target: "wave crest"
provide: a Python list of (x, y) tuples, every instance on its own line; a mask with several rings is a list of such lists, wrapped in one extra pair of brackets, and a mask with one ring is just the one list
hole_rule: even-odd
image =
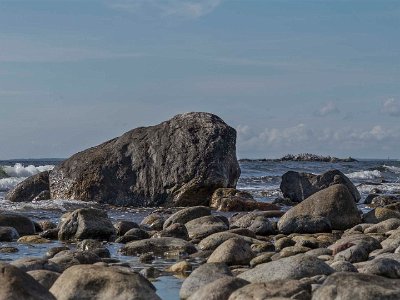
[(38, 174), (39, 173), (45, 171), (49, 171), (53, 169), (54, 165), (35, 166), (33, 165), (24, 166), (20, 163), (17, 163), (13, 166), (2, 166), (2, 168), (8, 176), (12, 177), (23, 178)]
[(383, 177), (382, 173), (378, 170), (372, 170), (370, 171), (360, 171), (347, 174), (345, 175), (348, 177), (352, 179), (376, 179), (381, 178)]

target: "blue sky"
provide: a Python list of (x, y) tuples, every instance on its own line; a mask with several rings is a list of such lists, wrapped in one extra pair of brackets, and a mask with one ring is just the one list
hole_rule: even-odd
[(400, 1), (340, 0), (293, 1), (279, 0), (206, 0), (200, 1), (166, 0), (6, 1), (0, 3), (0, 159), (19, 158), (64, 157), (119, 135), (132, 128), (159, 123), (179, 113), (190, 111), (207, 111), (217, 114), (238, 131), (238, 157), (279, 157), (287, 153), (310, 152), (329, 155), (371, 158), (400, 157)]

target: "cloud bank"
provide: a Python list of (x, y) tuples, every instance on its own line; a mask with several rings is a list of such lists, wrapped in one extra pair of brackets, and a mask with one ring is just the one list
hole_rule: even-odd
[(394, 98), (390, 98), (385, 101), (384, 102), (382, 108), (382, 112), (394, 117), (399, 117), (400, 115), (400, 101), (396, 101)]

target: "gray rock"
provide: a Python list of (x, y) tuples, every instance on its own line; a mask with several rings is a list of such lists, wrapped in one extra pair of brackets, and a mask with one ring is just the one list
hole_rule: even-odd
[(211, 210), (209, 207), (201, 206), (197, 206), (193, 207), (190, 207), (182, 209), (175, 213), (170, 216), (164, 223), (163, 227), (164, 229), (175, 223), (185, 224), (186, 223), (190, 221), (204, 216), (208, 216), (211, 215)]
[(395, 218), (391, 218), (386, 220), (385, 220), (369, 227), (364, 230), (364, 233), (386, 233), (386, 232), (391, 230), (400, 228), (400, 219)]
[(191, 300), (228, 300), (229, 296), (236, 290), (248, 284), (248, 282), (242, 279), (233, 277), (223, 277), (214, 281), (205, 285), (199, 289), (187, 299)]
[(38, 201), (49, 200), (51, 199), (51, 195), (49, 190), (45, 190), (41, 192), (32, 200), (33, 202)]
[(49, 179), (52, 198), (73, 199), (102, 202), (120, 205), (145, 206), (158, 206), (167, 204), (179, 206), (207, 205), (214, 190), (220, 187), (235, 187), (240, 174), (240, 170), (236, 155), (236, 131), (223, 122), (219, 117), (208, 113), (186, 113), (177, 116), (167, 121), (155, 126), (137, 128), (126, 133), (119, 137), (76, 154), (62, 163), (51, 171)]
[(337, 170), (331, 170), (321, 175), (316, 175), (308, 173), (300, 173), (293, 171), (289, 171), (282, 176), (282, 181), (280, 187), (284, 197), (290, 199), (295, 202), (300, 202), (311, 196), (312, 194), (336, 184), (342, 184), (346, 186), (350, 192), (355, 202), (358, 202), (361, 198), (361, 197), (357, 189), (351, 181), (341, 172)]
[(10, 264), (16, 267), (25, 272), (36, 270), (46, 270), (56, 272), (61, 272), (61, 270), (59, 266), (55, 263), (44, 258), (29, 257), (25, 257), (12, 261)]
[(205, 216), (190, 221), (184, 224), (188, 232), (189, 238), (194, 239), (202, 239), (214, 233), (223, 231), (228, 230), (228, 227), (223, 220), (216, 216)]
[(352, 264), (350, 262), (344, 261), (335, 261), (337, 262), (333, 262), (330, 266), (335, 272), (358, 272), (357, 268)]
[(221, 211), (242, 211), (265, 210), (279, 210), (279, 207), (273, 204), (264, 202), (259, 202), (255, 200), (250, 193), (232, 188), (219, 188), (212, 195), (210, 203), (210, 207), (216, 210)]
[(187, 230), (185, 226), (179, 223), (176, 223), (169, 226), (163, 230), (153, 235), (154, 238), (163, 237), (173, 237), (182, 239), (187, 240), (189, 239), (189, 235)]
[(63, 272), (50, 289), (50, 292), (59, 300), (86, 299), (108, 299), (145, 300), (161, 300), (156, 294), (154, 286), (146, 279), (138, 273), (132, 272), (125, 268), (118, 268), (93, 265), (77, 265), (69, 268)]
[(3, 211), (5, 212), (0, 212), (0, 226), (6, 226), (15, 228), (20, 236), (27, 235), (31, 235), (35, 233), (35, 227), (32, 221), (27, 217), (21, 214), (13, 213), (14, 212), (9, 212)]
[(302, 282), (298, 280), (275, 280), (275, 281), (259, 283), (253, 283), (245, 286), (235, 291), (229, 298), (229, 300), (247, 300), (270, 299), (275, 299), (275, 297), (284, 297), (287, 299), (296, 299), (307, 300), (311, 298), (311, 284)]
[(397, 280), (396, 280), (374, 275), (349, 272), (338, 272), (329, 276), (322, 285), (322, 286), (313, 293), (312, 300), (328, 299), (326, 300), (335, 299), (352, 299), (375, 300), (383, 300), (398, 299), (400, 294), (400, 287)]
[(374, 238), (367, 235), (361, 234), (355, 234), (343, 237), (327, 248), (333, 250), (334, 260), (337, 261), (347, 261), (353, 263), (364, 261), (368, 259), (369, 253), (377, 249), (380, 249), (381, 247), (380, 243)]
[(357, 264), (358, 270), (358, 272), (362, 273), (371, 274), (382, 276), (395, 279), (399, 279), (400, 277), (400, 262), (397, 261), (392, 259), (386, 258), (378, 258), (363, 263)]
[(324, 262), (315, 257), (302, 254), (297, 255), (288, 257), (258, 265), (253, 269), (247, 271), (239, 275), (238, 277), (246, 280), (252, 283), (259, 283), (282, 279), (282, 280), (291, 279), (300, 279), (304, 277), (309, 277), (317, 275), (330, 275), (334, 270)]
[(363, 222), (376, 224), (377, 223), (393, 218), (400, 218), (400, 212), (384, 207), (378, 207), (362, 215)]
[(68, 217), (61, 221), (58, 234), (59, 240), (70, 240), (91, 239), (95, 239), (108, 240), (115, 234), (115, 230), (112, 223), (108, 217), (106, 212), (98, 209), (88, 208), (82, 208), (75, 211), (68, 215)]
[(207, 262), (210, 263), (225, 263), (228, 265), (248, 265), (249, 263), (255, 256), (251, 249), (250, 245), (245, 241), (241, 238), (232, 238), (222, 243), (219, 247), (214, 250), (214, 251), (208, 259)]
[(14, 266), (0, 262), (0, 300), (19, 300), (23, 299), (30, 300), (34, 300), (38, 299), (45, 300), (54, 300), (56, 299), (48, 290), (29, 275)]
[(151, 214), (145, 217), (140, 224), (141, 224), (142, 227), (147, 227), (153, 230), (161, 230), (163, 229), (163, 225), (165, 221), (165, 217), (162, 215), (158, 213), (151, 213)]
[(266, 216), (261, 212), (256, 211), (245, 214), (236, 220), (231, 224), (231, 228), (245, 228), (250, 230), (258, 235), (265, 235), (274, 234), (276, 231), (272, 224), (269, 220), (267, 216)]
[(45, 171), (32, 176), (20, 183), (4, 197), (7, 199), (14, 202), (31, 202), (37, 197), (44, 191), (49, 191), (49, 171)]
[(274, 252), (265, 252), (253, 258), (250, 262), (250, 266), (253, 268), (258, 265), (261, 264), (266, 263), (271, 261), (271, 257), (277, 253)]
[(214, 250), (220, 245), (224, 242), (232, 238), (241, 238), (247, 242), (250, 243), (261, 243), (258, 240), (250, 237), (240, 235), (235, 233), (229, 232), (219, 232), (210, 235), (201, 240), (198, 245), (199, 249), (203, 250)]
[(55, 272), (47, 270), (34, 270), (32, 271), (28, 271), (27, 274), (29, 274), (31, 276), (38, 282), (42, 285), (43, 285), (48, 291), (60, 275), (60, 273)]
[(297, 216), (293, 218), (290, 218), (287, 222), (281, 223), (278, 227), (279, 231), (284, 234), (299, 233), (315, 233), (332, 232), (331, 223), (326, 217), (316, 216)]
[(196, 292), (202, 287), (219, 279), (225, 277), (231, 277), (232, 279), (232, 274), (226, 264), (220, 263), (207, 263), (200, 266), (196, 269), (186, 278), (181, 287), (179, 295), (181, 299), (186, 299)]
[(289, 224), (293, 223), (293, 219), (300, 217), (298, 216), (321, 217), (325, 217), (330, 221), (332, 229), (338, 230), (342, 230), (350, 228), (361, 222), (361, 218), (357, 207), (353, 197), (350, 193), (345, 185), (341, 184), (335, 184), (312, 195), (294, 207), (288, 210), (281, 218), (278, 223), (278, 229), (287, 228)]
[(86, 264), (93, 264), (101, 261), (100, 257), (94, 253), (90, 251), (81, 251), (66, 250), (59, 252), (52, 257), (49, 261), (50, 262), (54, 263), (60, 267), (62, 272), (63, 271), (70, 267), (75, 265)]
[(114, 224), (114, 226), (116, 233), (117, 236), (122, 236), (128, 231), (131, 229), (135, 228), (139, 228), (139, 226), (137, 223), (130, 221), (118, 221), (118, 222)]
[(3, 242), (11, 242), (18, 239), (20, 237), (16, 229), (12, 227), (5, 226), (1, 226), (0, 229), (0, 241)]
[(167, 252), (172, 251), (178, 251), (190, 254), (197, 252), (195, 246), (191, 243), (184, 240), (175, 238), (167, 237), (163, 237), (159, 238), (154, 238), (146, 239), (138, 241), (131, 242), (127, 244), (120, 249), (120, 252), (125, 255), (140, 255), (140, 254), (152, 252), (157, 255), (163, 255)]

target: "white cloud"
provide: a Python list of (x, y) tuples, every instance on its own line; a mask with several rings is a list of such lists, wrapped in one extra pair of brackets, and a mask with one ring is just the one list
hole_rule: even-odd
[(302, 123), (294, 126), (282, 128), (266, 128), (260, 132), (254, 133), (250, 127), (242, 124), (238, 130), (238, 152), (245, 155), (249, 153), (255, 153), (262, 156), (262, 152), (271, 154), (276, 153), (281, 154), (292, 153), (313, 152), (317, 154), (323, 153), (332, 154), (340, 152), (350, 154), (350, 152), (355, 153), (363, 153), (370, 149), (380, 150), (395, 149), (398, 145), (400, 138), (400, 128), (386, 128), (381, 125), (374, 125), (369, 128), (360, 129), (350, 128), (332, 128), (310, 127)]
[(149, 12), (159, 14), (166, 16), (175, 16), (194, 19), (201, 17), (210, 13), (216, 9), (221, 4), (223, 0), (116, 0), (118, 1), (112, 0), (108, 1), (109, 6), (115, 9), (135, 13), (146, 11)]
[(389, 116), (393, 116), (397, 117), (400, 116), (400, 101), (396, 101), (394, 98), (390, 98), (383, 102), (382, 112), (391, 115)]
[(315, 114), (319, 116), (326, 116), (332, 114), (339, 113), (339, 110), (335, 104), (336, 103), (330, 102), (325, 103)]

